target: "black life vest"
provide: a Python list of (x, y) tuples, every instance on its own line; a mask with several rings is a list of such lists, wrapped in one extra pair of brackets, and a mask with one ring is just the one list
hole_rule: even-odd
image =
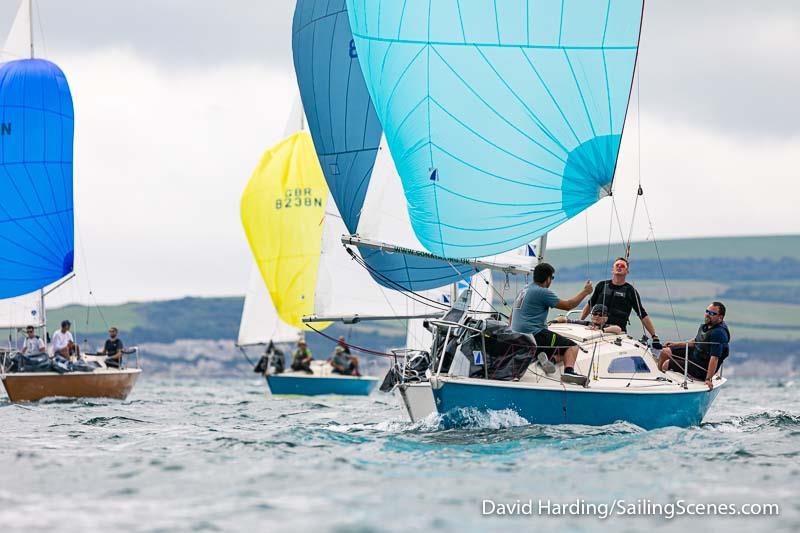
[(627, 282), (621, 286), (613, 286), (610, 281), (603, 282), (603, 291), (597, 303), (606, 305), (609, 313), (608, 325), (617, 325), (625, 331), (629, 322), (629, 318), (632, 308), (628, 299), (628, 291), (633, 289)]
[(711, 345), (710, 340), (711, 334), (714, 329), (720, 328), (724, 330), (726, 336), (726, 340), (723, 344), (720, 359), (720, 363), (726, 359), (729, 354), (729, 343), (731, 336), (727, 323), (723, 322), (704, 330), (704, 324), (699, 327), (695, 340), (695, 353), (706, 366), (710, 358)]

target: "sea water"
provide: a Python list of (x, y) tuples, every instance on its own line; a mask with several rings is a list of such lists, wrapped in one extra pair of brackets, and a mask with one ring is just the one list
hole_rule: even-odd
[[(666, 531), (700, 528), (705, 531), (798, 531), (800, 519), (800, 388), (792, 381), (731, 379), (700, 427), (644, 431), (625, 422), (603, 427), (531, 425), (512, 412), (461, 413), (455, 426), (452, 418), (432, 417), (415, 424), (406, 421), (395, 397), (378, 392), (367, 398), (311, 398), (269, 399), (263, 380), (161, 380), (144, 376), (127, 401), (93, 400), (12, 404), (0, 399), (0, 522), (4, 531), (262, 531), (547, 530), (590, 531), (604, 529), (635, 531), (656, 526)], [(776, 505), (780, 515), (733, 517), (707, 514), (723, 504), (741, 512), (742, 505)], [(698, 505), (710, 506), (698, 515)]]

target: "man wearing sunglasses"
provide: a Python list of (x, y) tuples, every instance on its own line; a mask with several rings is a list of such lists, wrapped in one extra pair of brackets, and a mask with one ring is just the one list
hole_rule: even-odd
[(710, 304), (705, 311), (704, 322), (699, 328), (695, 339), (687, 342), (667, 342), (659, 355), (659, 368), (663, 371), (672, 370), (680, 373), (684, 373), (684, 364), (688, 352), (688, 375), (696, 379), (704, 380), (709, 389), (713, 388), (712, 379), (721, 364), (729, 354), (730, 330), (724, 321), (726, 309), (722, 303), (715, 301)]
[(631, 311), (635, 311), (647, 331), (653, 339), (653, 347), (657, 349), (661, 348), (660, 340), (656, 334), (655, 326), (642, 305), (641, 298), (638, 292), (631, 284), (625, 281), (629, 271), (628, 259), (620, 257), (614, 261), (612, 269), (612, 278), (598, 283), (591, 297), (582, 311), (580, 319), (584, 321), (594, 305), (601, 304), (608, 307), (608, 325), (617, 325), (623, 332), (627, 331)]
[(45, 352), (46, 348), (45, 344), (39, 337), (35, 335), (35, 330), (33, 326), (28, 326), (26, 329), (26, 337), (22, 347), (21, 353), (27, 355), (39, 354)]

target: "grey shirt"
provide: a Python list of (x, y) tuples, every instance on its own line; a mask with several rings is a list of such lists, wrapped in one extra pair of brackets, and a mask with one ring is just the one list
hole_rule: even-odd
[(532, 282), (522, 291), (515, 301), (513, 309), (511, 328), (514, 332), (535, 334), (546, 328), (546, 322), (549, 310), (557, 305), (560, 300), (556, 294), (549, 289), (540, 286)]

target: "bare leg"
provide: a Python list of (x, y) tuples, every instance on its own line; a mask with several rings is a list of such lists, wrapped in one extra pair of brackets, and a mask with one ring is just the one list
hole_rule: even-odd
[(666, 372), (668, 368), (672, 355), (671, 349), (667, 347), (664, 347), (659, 354), (658, 365), (662, 372)]
[(570, 346), (564, 353), (563, 360), (564, 358), (564, 364), (565, 368), (570, 367), (574, 368), (577, 359), (578, 353), (578, 346)]

